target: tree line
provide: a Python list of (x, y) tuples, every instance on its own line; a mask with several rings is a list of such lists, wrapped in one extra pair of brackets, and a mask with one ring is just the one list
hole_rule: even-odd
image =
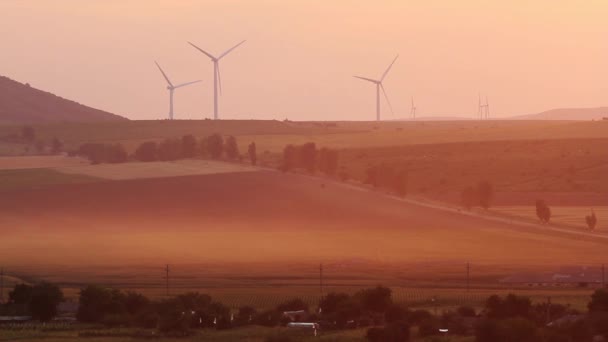
[[(580, 312), (568, 306), (548, 301), (533, 304), (530, 298), (511, 294), (504, 296), (493, 295), (486, 300), (482, 310), (478, 311), (471, 307), (465, 306), (443, 311), (440, 315), (421, 309), (412, 310), (405, 305), (394, 302), (390, 288), (380, 286), (360, 290), (352, 294), (332, 292), (322, 297), (317, 308), (311, 309), (307, 303), (298, 298), (288, 300), (271, 309), (259, 311), (249, 306), (242, 306), (235, 312), (225, 305), (206, 294), (191, 292), (153, 301), (140, 293), (120, 290), (90, 284), (79, 291), (79, 304), (76, 319), (82, 323), (100, 324), (109, 327), (136, 327), (154, 329), (168, 336), (187, 336), (197, 329), (229, 329), (247, 325), (258, 325), (271, 327), (301, 321), (318, 323), (323, 330), (359, 328), (367, 327), (366, 337), (369, 342), (406, 342), (410, 340), (410, 328), (415, 325), (418, 337), (429, 338), (441, 335), (440, 329), (447, 329), (452, 336), (474, 336), (476, 342), (594, 341), (600, 336), (608, 337), (608, 290), (601, 288), (593, 293), (586, 312)], [(59, 286), (46, 282), (33, 285), (17, 284), (9, 293), (9, 302), (0, 306), (0, 314), (18, 315), (29, 314), (35, 319), (44, 322), (51, 321), (57, 314), (57, 307), (65, 298)]]
[(242, 161), (247, 157), (253, 166), (257, 164), (257, 151), (255, 142), (249, 143), (246, 157), (240, 154), (237, 139), (233, 136), (223, 136), (219, 134), (215, 134), (199, 139), (189, 134), (178, 138), (168, 138), (159, 142), (153, 141), (146, 141), (139, 144), (132, 155), (128, 154), (122, 144), (118, 143), (111, 144), (101, 143), (86, 143), (80, 146), (77, 150), (70, 153), (72, 155), (77, 155), (85, 157), (93, 164), (106, 163), (122, 163), (131, 160), (144, 162), (161, 161), (172, 161), (191, 158), (206, 158), (219, 160)]
[(284, 172), (295, 171), (293, 170), (302, 169), (312, 174), (318, 171), (330, 176), (334, 176), (338, 169), (339, 153), (335, 150), (327, 148), (320, 148), (319, 150), (314, 142), (310, 142), (299, 145), (288, 144), (284, 149), (280, 169)]

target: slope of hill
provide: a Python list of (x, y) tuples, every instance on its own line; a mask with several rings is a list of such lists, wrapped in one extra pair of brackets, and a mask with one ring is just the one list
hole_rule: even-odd
[(513, 119), (528, 120), (600, 120), (608, 116), (608, 107), (598, 107), (596, 108), (566, 108), (554, 109), (535, 114), (522, 115), (513, 117)]
[(73, 101), (62, 98), (51, 93), (33, 88), (27, 84), (23, 84), (0, 75), (0, 123), (40, 123), (65, 121), (84, 122), (93, 122), (126, 120), (126, 118), (100, 110), (85, 106)]

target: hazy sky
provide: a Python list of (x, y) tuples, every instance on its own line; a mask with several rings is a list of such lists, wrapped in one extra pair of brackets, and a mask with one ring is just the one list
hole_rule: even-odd
[(134, 119), (155, 119), (167, 116), (168, 96), (164, 81), (153, 63), (157, 59), (175, 83), (203, 79), (202, 83), (176, 91), (175, 106), (176, 118), (212, 117), (212, 64), (207, 57), (186, 44), (188, 40), (217, 55), (245, 38), (249, 41), (221, 61), (223, 92), (220, 101), (220, 116), (228, 119), (267, 118), (303, 120), (334, 119), (371, 120), (375, 115), (374, 85), (352, 78), (354, 74), (378, 78), (397, 53), (400, 57), (384, 83), (395, 110), (394, 116), (383, 101), (384, 118), (406, 117), (409, 113), (410, 96), (414, 96), (420, 116), (473, 116), (476, 112), (477, 92), (488, 93), (494, 116), (532, 113), (556, 107), (586, 107), (608, 105), (608, 0), (428, 0), (422, 1), (392, 0), (198, 0), (0, 0), (0, 74), (79, 102)]

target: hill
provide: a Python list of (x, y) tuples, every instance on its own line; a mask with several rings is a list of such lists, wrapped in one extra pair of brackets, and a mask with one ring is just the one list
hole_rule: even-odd
[(61, 263), (65, 264), (134, 262), (143, 263), (170, 260), (175, 263), (205, 262), (213, 260), (240, 262), (266, 261), (275, 262), (334, 260), (359, 258), (399, 262), (473, 260), (478, 262), (531, 264), (570, 262), (585, 254), (587, 263), (601, 260), (605, 243), (561, 236), (550, 233), (413, 205), (375, 193), (350, 186), (327, 182), (317, 178), (265, 171), (200, 175), (179, 177), (74, 183), (51, 187), (13, 191), (8, 196), (0, 196), (0, 231), (3, 235), (3, 242), (12, 248), (0, 250), (0, 258), (8, 264), (23, 263)]
[(107, 112), (89, 107), (44, 91), (33, 88), (28, 84), (23, 84), (0, 75), (0, 123), (37, 123), (60, 122), (70, 121), (73, 122), (98, 122), (126, 120), (126, 118)]
[(608, 107), (600, 107), (596, 108), (566, 108), (554, 109), (535, 114), (522, 115), (513, 117), (513, 119), (528, 120), (600, 120), (605, 117), (608, 117)]

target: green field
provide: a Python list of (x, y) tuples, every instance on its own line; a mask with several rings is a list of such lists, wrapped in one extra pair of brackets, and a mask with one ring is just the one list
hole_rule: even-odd
[(79, 174), (68, 174), (51, 169), (39, 168), (41, 169), (28, 169), (6, 170), (0, 170), (0, 192), (7, 191), (24, 190), (39, 189), (58, 185), (73, 184), (80, 184), (100, 181), (100, 178)]

